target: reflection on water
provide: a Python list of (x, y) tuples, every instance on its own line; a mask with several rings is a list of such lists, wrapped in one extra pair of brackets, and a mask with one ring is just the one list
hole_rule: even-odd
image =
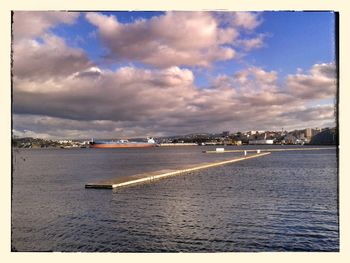
[(264, 157), (194, 172), (188, 175), (173, 177), (150, 184), (145, 184), (114, 190), (84, 189), (85, 183), (102, 179), (170, 168), (180, 168), (185, 165), (230, 158), (241, 154), (205, 154), (201, 152), (211, 147), (159, 148), (147, 149), (41, 149), (15, 150), (14, 157), (12, 212), (12, 247), (19, 251), (102, 251), (159, 252), (274, 251), (339, 251), (337, 158), (335, 150), (276, 152)]

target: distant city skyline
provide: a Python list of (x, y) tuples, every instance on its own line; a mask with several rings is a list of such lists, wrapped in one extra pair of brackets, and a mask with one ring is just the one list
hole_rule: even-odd
[(16, 136), (47, 138), (112, 138), (154, 136), (164, 136), (205, 132), (264, 130), (288, 130), (335, 126), (336, 72), (335, 13), (331, 12), (104, 12), (28, 12), (15, 11), (13, 17), (13, 80), (13, 132)]

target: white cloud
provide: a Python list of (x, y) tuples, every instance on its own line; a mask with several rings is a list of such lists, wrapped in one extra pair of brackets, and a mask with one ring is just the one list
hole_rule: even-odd
[[(98, 32), (103, 42), (109, 49), (113, 58), (121, 60), (136, 60), (141, 62), (159, 67), (180, 66), (195, 66), (208, 67), (215, 61), (234, 59), (236, 52), (233, 48), (234, 45), (241, 45), (245, 50), (261, 47), (263, 43), (263, 36), (261, 35), (255, 38), (237, 41), (241, 30), (251, 30), (260, 24), (257, 14), (247, 13), (249, 12), (229, 13), (219, 17), (216, 13), (208, 12), (168, 12), (163, 15), (157, 16), (147, 20), (143, 19), (137, 20), (133, 23), (125, 24), (118, 22), (114, 16), (109, 16), (97, 13), (86, 13), (86, 19), (98, 28)], [(221, 26), (222, 22), (227, 26)], [(230, 19), (229, 23), (225, 21)]]
[(286, 84), (290, 93), (299, 98), (304, 99), (317, 99), (334, 98), (336, 95), (336, 68), (334, 63), (324, 63), (313, 65), (308, 74), (304, 74), (300, 73), (293, 75), (289, 75), (287, 78)]
[(59, 23), (72, 24), (75, 22), (79, 15), (79, 12), (68, 12), (56, 11), (52, 12), (48, 11), (14, 11), (13, 22), (14, 20), (13, 26), (14, 40), (18, 41), (24, 38), (34, 38), (40, 36)]
[(249, 51), (255, 49), (260, 48), (264, 46), (264, 40), (266, 36), (265, 34), (259, 34), (258, 36), (253, 38), (247, 39), (241, 39), (237, 41), (237, 45), (242, 46), (245, 51)]
[(26, 39), (14, 44), (13, 49), (13, 72), (16, 78), (21, 78), (30, 79), (35, 81), (60, 77), (61, 76), (66, 76), (80, 70), (91, 66), (92, 64), (88, 59), (83, 50), (75, 48), (68, 47), (63, 39), (51, 34), (45, 34), (42, 38), (42, 43), (36, 40)]
[[(286, 128), (292, 127), (291, 123), (306, 126), (317, 123), (331, 123), (334, 119), (333, 109), (326, 107), (314, 109), (306, 106), (304, 98), (296, 97), (286, 89), (279, 87), (277, 81), (278, 77), (276, 72), (253, 67), (238, 72), (232, 76), (221, 75), (215, 80), (210, 88), (202, 89), (195, 86), (193, 73), (188, 69), (176, 67), (154, 70), (131, 67), (121, 67), (115, 71), (92, 68), (58, 79), (51, 80), (56, 89), (46, 87), (48, 82), (31, 83), (37, 87), (30, 90), (24, 88), (27, 80), (23, 79), (16, 82), (14, 93), (14, 112), (19, 116), (47, 116), (40, 121), (34, 121), (33, 117), (18, 118), (14, 123), (15, 129), (20, 130), (25, 127), (30, 130), (44, 133), (45, 129), (40, 127), (47, 127), (54, 136), (63, 136), (64, 132), (70, 136), (81, 131), (79, 136), (85, 138), (103, 136), (109, 137), (114, 134), (117, 138), (122, 132), (124, 137), (149, 135), (178, 134), (202, 131), (214, 132), (230, 128), (239, 130), (252, 129)], [(20, 126), (21, 122), (26, 124)], [(312, 68), (317, 69), (318, 65)]]
[(236, 12), (232, 14), (232, 16), (233, 24), (244, 28), (247, 29), (252, 30), (256, 28), (262, 22), (257, 13), (247, 12)]
[(102, 72), (100, 68), (96, 67), (91, 67), (87, 69), (79, 72), (75, 72), (73, 75), (73, 77), (80, 78), (93, 78), (91, 79), (99, 78), (101, 76)]
[(220, 22), (221, 23), (226, 26), (230, 26), (236, 28), (242, 28), (246, 30), (251, 31), (257, 27), (263, 22), (261, 17), (259, 13), (253, 12), (247, 12), (243, 11), (239, 12), (228, 12), (222, 11), (224, 12), (214, 12), (214, 15)]
[[(167, 69), (154, 71), (129, 67), (123, 67), (116, 71), (104, 71), (99, 75), (90, 74), (89, 78), (83, 77), (65, 77), (44, 82), (31, 82), (32, 85), (28, 91), (28, 81), (25, 79), (19, 79), (15, 82), (14, 97), (15, 112), (38, 114), (42, 115), (46, 113), (50, 116), (60, 117), (73, 119), (106, 120), (139, 120), (153, 115), (158, 115), (158, 111), (162, 109), (164, 113), (171, 111), (176, 111), (176, 107), (180, 106), (185, 103), (183, 99), (191, 97), (195, 91), (193, 84), (193, 75), (191, 71), (175, 67)], [(87, 75), (85, 70), (82, 72), (76, 73), (75, 76)]]
[(282, 114), (282, 116), (289, 120), (290, 122), (297, 123), (310, 123), (311, 127), (320, 127), (331, 124), (332, 122), (332, 126), (335, 126), (335, 105), (331, 104), (327, 104), (329, 105), (320, 105), (309, 107), (302, 107), (299, 109), (289, 111)]

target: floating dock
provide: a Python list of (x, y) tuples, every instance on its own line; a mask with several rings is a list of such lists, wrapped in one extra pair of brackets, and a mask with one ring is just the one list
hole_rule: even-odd
[(270, 154), (270, 152), (266, 152), (264, 153), (252, 154), (252, 155), (218, 162), (201, 164), (197, 166), (179, 170), (165, 170), (154, 172), (134, 175), (132, 176), (127, 176), (119, 177), (112, 179), (98, 181), (94, 183), (89, 183), (85, 185), (85, 188), (110, 189), (142, 183), (149, 182), (156, 180), (165, 178), (177, 175), (181, 175), (195, 171), (227, 164), (233, 163), (245, 160), (264, 156)]
[(336, 149), (336, 147), (320, 147), (316, 148), (314, 147), (310, 148), (307, 147), (303, 148), (294, 148), (276, 149), (263, 149), (263, 148), (259, 150), (255, 149), (249, 149), (231, 150), (222, 150), (224, 148), (219, 148), (220, 150), (214, 150), (203, 151), (203, 153), (230, 153), (249, 152), (258, 152), (256, 151), (265, 152), (273, 152), (288, 151), (292, 151), (319, 150), (323, 150)]

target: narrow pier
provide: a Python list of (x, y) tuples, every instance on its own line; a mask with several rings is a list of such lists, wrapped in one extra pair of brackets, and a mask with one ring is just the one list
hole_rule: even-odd
[(180, 175), (203, 169), (209, 168), (222, 165), (233, 163), (245, 160), (259, 157), (264, 156), (270, 154), (270, 152), (266, 152), (264, 153), (260, 153), (233, 159), (218, 162), (202, 164), (197, 166), (179, 170), (165, 170), (154, 172), (134, 175), (132, 176), (127, 176), (119, 177), (112, 179), (98, 181), (94, 183), (89, 183), (85, 185), (85, 188), (113, 189), (116, 188), (140, 183), (151, 182), (155, 180), (166, 178), (171, 176)]
[[(263, 148), (258, 151), (263, 152), (271, 152), (290, 151), (298, 151), (317, 150), (323, 150), (336, 149), (336, 147), (322, 147), (314, 148), (316, 147), (310, 148), (307, 147), (303, 148), (294, 148), (276, 149), (263, 149)], [(215, 150), (211, 150), (203, 151), (203, 153), (230, 153), (249, 152), (257, 152), (257, 150), (255, 149), (242, 149), (238, 150), (219, 150), (221, 151)], [(223, 149), (222, 147), (221, 149)]]

